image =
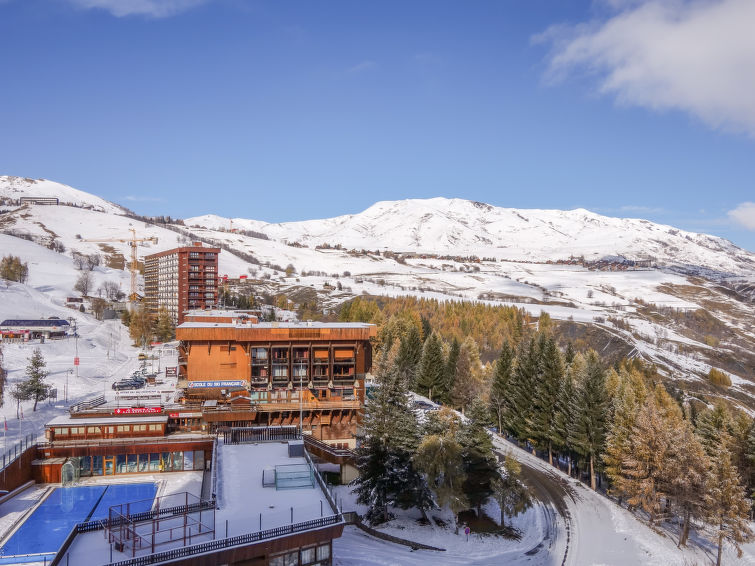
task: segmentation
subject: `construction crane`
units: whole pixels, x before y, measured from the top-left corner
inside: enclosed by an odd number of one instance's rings
[[[137,248],[140,243],[150,242],[155,244],[159,241],[157,237],[136,238],[136,229],[130,227],[129,230],[132,234],[131,238],[89,239],[84,239],[81,241],[88,242],[105,243],[112,242],[127,243],[131,248],[131,260],[129,267],[131,277],[129,298],[133,303],[136,299],[138,265],[137,256]]]

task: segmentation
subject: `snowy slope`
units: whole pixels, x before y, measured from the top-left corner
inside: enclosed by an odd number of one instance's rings
[[[755,255],[719,237],[689,232],[639,219],[624,219],[602,216],[583,209],[569,211],[501,208],[461,199],[434,198],[378,202],[361,213],[320,220],[271,224],[253,220],[233,219],[233,228],[262,232],[273,239],[310,245],[340,244],[347,248],[429,253],[448,255],[474,255],[499,259],[541,261],[583,256],[589,261],[618,255],[634,260],[652,257],[662,263],[684,266],[694,266],[734,274],[751,274],[755,267]],[[212,215],[188,218],[185,223],[215,229],[229,229],[231,220]]]
[[[125,212],[123,208],[101,198],[57,182],[41,179],[37,180],[11,176],[0,176],[0,200],[5,199],[17,200],[23,197],[57,197],[61,204],[70,204],[109,213],[118,214]]]

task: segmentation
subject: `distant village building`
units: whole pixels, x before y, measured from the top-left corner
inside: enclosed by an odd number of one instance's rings
[[[0,333],[4,339],[17,338],[32,339],[44,337],[49,338],[66,336],[70,326],[69,321],[62,319],[53,318],[51,319],[7,319],[0,323]]]
[[[59,199],[56,197],[21,197],[19,200],[21,204],[52,205],[59,205]]]
[[[161,307],[166,307],[176,325],[184,322],[184,311],[192,309],[201,309],[212,308],[217,304],[218,260],[220,248],[204,247],[201,242],[194,242],[192,246],[180,247],[146,256],[144,273],[145,283],[145,302],[151,313],[156,314]]]

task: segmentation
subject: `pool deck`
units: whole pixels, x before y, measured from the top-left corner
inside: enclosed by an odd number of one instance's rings
[[[159,474],[137,474],[112,477],[86,478],[76,485],[91,487],[105,487],[109,485],[136,484],[155,484],[157,488],[156,497],[171,493],[187,492],[200,496],[203,472],[199,471],[190,472],[175,472]],[[54,489],[61,487],[60,484],[42,484],[30,487],[0,506],[0,530],[3,534],[4,544],[13,539],[13,535],[21,530],[37,508],[42,506],[48,498],[55,493]],[[71,564],[106,564],[109,560],[109,550],[101,531],[78,536],[69,551]],[[103,543],[105,551],[97,554],[103,558],[93,562],[87,541],[96,539]],[[40,564],[49,563],[51,554],[40,554],[38,562],[30,557],[23,564],[30,566]],[[83,520],[80,516],[73,517],[74,524]],[[95,514],[95,510],[90,506],[87,513]],[[96,508],[102,512],[104,502]],[[70,530],[66,524],[66,537]],[[0,564],[6,563],[0,557]],[[144,499],[143,494],[137,499]],[[74,553],[75,548],[80,549]],[[101,491],[97,490],[101,496]]]

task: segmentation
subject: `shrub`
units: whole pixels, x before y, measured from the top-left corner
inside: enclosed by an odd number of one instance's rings
[[[711,368],[708,374],[708,378],[711,383],[717,386],[721,386],[728,387],[732,385],[730,377],[725,373],[715,368]]]

